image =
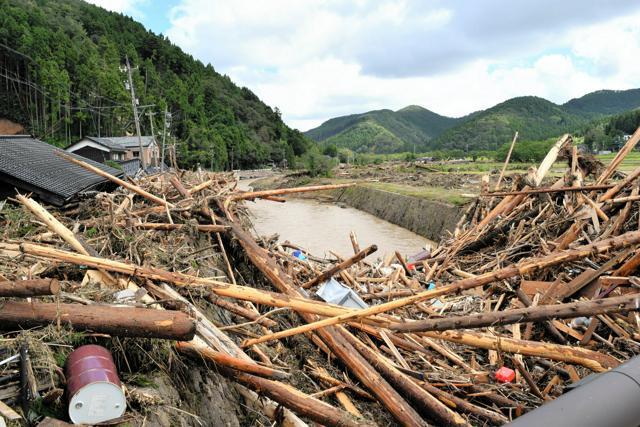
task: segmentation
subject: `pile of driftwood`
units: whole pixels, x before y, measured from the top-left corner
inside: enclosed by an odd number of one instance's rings
[[[218,371],[236,382],[247,403],[273,420],[302,427],[308,420],[325,425],[500,425],[560,395],[566,386],[594,372],[604,372],[640,352],[636,269],[640,263],[638,170],[624,176],[616,170],[640,138],[639,130],[608,166],[599,169],[594,161],[578,152],[567,135],[560,139],[539,167],[502,188],[502,174],[490,193],[488,179],[481,197],[471,205],[452,236],[444,239],[436,250],[407,259],[400,253],[372,262],[375,246],[362,248],[352,233],[353,257],[319,258],[292,244],[257,238],[250,233],[242,201],[260,198],[279,203],[285,194],[336,188],[332,186],[241,192],[230,174],[175,172],[145,177],[131,183],[106,175],[122,187],[112,194],[101,194],[68,212],[52,212],[25,195],[15,198],[33,217],[32,229],[21,224],[18,235],[5,232],[0,247],[4,267],[0,271],[0,328],[14,330],[51,325],[106,335],[174,340],[177,351],[215,364]],[[315,292],[333,278],[359,296],[367,305],[357,309],[322,301]],[[568,174],[555,180],[546,174],[560,155],[569,160]],[[207,306],[230,312],[226,325],[207,316]],[[102,291],[86,296],[81,290],[97,284]],[[107,174],[75,159],[67,158],[98,174]],[[40,295],[56,295],[54,302],[40,302]],[[65,284],[62,293],[53,278]],[[301,347],[317,348],[303,355]]]

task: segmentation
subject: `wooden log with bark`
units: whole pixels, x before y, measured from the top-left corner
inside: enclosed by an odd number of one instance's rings
[[[486,313],[479,313],[466,316],[459,316],[443,318],[436,318],[403,323],[398,323],[388,326],[392,330],[403,332],[442,331],[457,329],[469,329],[493,326],[500,326],[517,323],[535,322],[553,319],[571,318],[609,313],[640,311],[640,294],[624,295],[626,296],[599,299],[562,304],[546,305],[503,311],[497,311]]]
[[[289,373],[269,367],[259,365],[255,363],[250,363],[243,359],[234,357],[228,354],[214,350],[204,345],[198,345],[193,342],[177,342],[176,347],[179,351],[194,354],[217,365],[219,365],[254,375],[280,380],[284,380],[290,377]]]
[[[360,310],[321,320],[258,338],[247,340],[242,345],[247,346],[283,338],[290,336],[349,321],[387,312],[401,307],[428,299],[485,285],[497,280],[504,279],[528,273],[536,270],[589,256],[594,253],[602,252],[634,245],[640,244],[640,231],[633,231],[626,234],[579,247],[572,250],[558,252],[538,258],[526,259],[520,263],[470,278],[461,280],[442,287],[417,293],[417,294]]]
[[[467,331],[448,331],[438,332],[433,331],[429,332],[420,332],[419,334],[429,337],[489,350],[496,350],[508,353],[512,353],[551,359],[580,365],[597,372],[603,372],[620,364],[618,360],[609,355],[595,351],[582,348],[534,341],[520,340],[492,334],[493,335]]]
[[[33,279],[29,280],[0,281],[0,297],[27,297],[51,295],[57,295],[60,291],[60,287],[59,282],[55,279]]]
[[[362,250],[353,256],[337,264],[326,271],[305,283],[301,286],[303,289],[307,289],[318,284],[323,282],[329,279],[341,271],[345,270],[376,251],[378,246],[372,245]]]
[[[357,351],[340,333],[340,327],[329,327],[317,331],[317,335],[336,357],[338,357],[371,392],[379,401],[394,417],[400,424],[408,426],[427,426],[426,422],[419,415],[403,398]],[[234,221],[234,217],[222,205],[221,207],[228,217],[233,233],[251,262],[266,276],[277,289],[291,297],[300,297],[301,293],[282,269],[268,254],[264,249],[257,245],[254,239]],[[311,323],[317,320],[316,316],[301,312],[301,316],[306,322]]]
[[[77,330],[109,334],[114,336],[155,338],[177,340],[189,340],[194,337],[196,326],[194,320],[184,313],[179,311],[164,311],[152,309],[102,305],[95,304],[91,305],[46,303],[15,301],[4,301],[0,307],[0,327],[4,330],[23,329],[59,323]]]

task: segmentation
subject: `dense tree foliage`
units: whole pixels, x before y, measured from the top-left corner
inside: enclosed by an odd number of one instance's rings
[[[133,77],[140,106],[155,105],[142,110],[157,114],[142,117],[143,132],[150,135],[152,119],[156,133],[162,130],[165,106],[172,114],[170,133],[178,143],[178,161],[184,166],[201,165],[220,169],[225,168],[252,167],[286,159],[293,165],[295,156],[303,156],[312,144],[303,134],[286,126],[281,119],[279,111],[266,105],[248,88],[236,86],[228,77],[218,74],[211,65],[204,65],[174,45],[165,36],[153,34],[129,17],[107,11],[79,0],[0,0],[0,45],[0,80],[0,116],[25,124],[35,135],[60,146],[74,142],[84,135],[120,135],[134,132],[129,92],[124,84],[126,74],[121,69],[127,55],[134,68]]]
[[[640,125],[640,110],[634,110],[614,116],[604,120],[599,120],[592,122],[588,128],[584,132],[584,142],[592,151],[607,150],[617,150],[625,141],[625,135],[632,135]]]
[[[516,143],[511,155],[510,161],[528,163],[532,162],[537,163],[542,161],[557,140],[557,138],[551,138],[541,141],[526,141]],[[495,160],[502,162],[506,159],[511,143],[506,143],[499,148],[495,153]]]

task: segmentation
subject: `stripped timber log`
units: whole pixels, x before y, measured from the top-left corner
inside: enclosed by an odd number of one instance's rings
[[[133,228],[149,230],[163,230],[167,231],[174,230],[178,230],[184,228],[188,228],[192,226],[189,224],[182,224],[160,223],[128,223],[122,222],[116,224],[121,227],[128,226]],[[220,232],[224,232],[228,230],[227,226],[220,225],[202,224],[194,224],[198,231],[215,233]]]
[[[556,340],[562,344],[567,344],[567,340],[557,329],[553,324],[553,323],[549,321],[545,321],[544,325],[547,330]],[[522,289],[522,287],[520,287],[516,290],[516,294],[519,300],[523,303],[525,307],[530,307],[533,303],[529,297]],[[529,339],[528,338],[525,333],[525,339]]]
[[[303,421],[292,412],[270,399],[267,399],[255,392],[237,383],[236,388],[240,394],[244,397],[246,406],[253,410],[258,411],[264,414],[278,426],[287,427],[308,427],[308,424]]]
[[[634,254],[634,255],[615,271],[613,272],[612,276],[628,276],[636,270],[640,265],[640,251]]]
[[[0,281],[0,297],[27,297],[49,295],[57,295],[61,289],[58,281],[54,279],[32,279],[30,280]]]
[[[588,301],[549,305],[542,305],[511,310],[441,318],[427,319],[404,323],[390,324],[389,329],[402,332],[443,331],[457,329],[468,329],[507,325],[512,324],[534,322],[553,319],[571,318],[621,312],[640,311],[640,294],[632,294],[619,297],[596,299]]]
[[[603,372],[620,364],[618,360],[607,354],[582,348],[534,341],[519,340],[502,336],[466,331],[446,331],[442,332],[431,331],[418,333],[428,337],[466,345],[473,347],[485,349],[545,358],[581,365],[596,372]]]
[[[184,186],[179,178],[175,175],[171,175],[170,180],[170,181],[173,186],[180,194],[183,198],[187,198],[191,197],[189,192]]]
[[[236,357],[249,363],[256,364],[231,341],[205,318],[198,321],[198,326],[202,331],[205,342],[197,336],[193,337],[191,343],[200,347],[206,347],[208,345],[217,345],[219,350],[232,357]],[[83,255],[89,255],[88,249],[84,247],[66,227],[53,218],[44,208],[39,209],[34,209],[34,213],[38,216],[45,216],[42,218],[52,230],[60,235]],[[288,409],[278,408],[278,417],[282,422],[284,426],[297,427],[301,427],[307,425]],[[261,398],[255,393],[246,389],[245,397],[248,403],[256,405],[266,409],[271,409],[276,405],[268,399]],[[143,298],[144,302],[154,301],[147,294]],[[136,290],[137,286],[129,281],[129,287]],[[198,315],[201,313],[191,305],[193,311]],[[160,209],[166,210],[167,206],[159,206]],[[48,222],[49,217],[54,219]],[[40,211],[44,211],[43,215]],[[273,419],[277,419],[274,415]]]
[[[628,196],[622,197],[606,200],[607,205],[608,204],[615,204],[631,202],[640,200],[640,195],[632,195]]]
[[[374,252],[378,249],[376,245],[372,245],[362,250],[353,256],[334,266],[312,279],[305,283],[300,287],[307,289],[315,285],[323,282],[329,279],[341,271],[345,270]]]
[[[96,257],[81,255],[56,249],[46,246],[27,243],[18,244],[0,243],[0,250],[17,252],[52,260],[97,268],[143,278],[170,283],[180,287],[193,286],[206,287],[218,296],[239,299],[274,307],[286,307],[301,313],[310,313],[330,317],[348,313],[355,312],[355,310],[310,299],[300,295],[296,297],[246,286],[235,285],[211,279],[198,277],[151,267],[144,267],[132,264]],[[390,323],[382,318],[374,317],[362,320],[374,325]]]
[[[222,367],[218,371],[223,375],[261,394],[266,396],[297,413],[323,425],[334,426],[354,427],[373,426],[373,424],[361,419],[356,419],[347,412],[332,406],[324,402],[306,394],[286,384]]]
[[[289,373],[272,368],[248,362],[245,360],[231,356],[222,352],[216,351],[207,346],[202,345],[198,345],[193,342],[181,342],[176,343],[176,348],[180,351],[197,355],[204,359],[212,362],[217,365],[223,366],[250,374],[273,379],[282,380],[286,379],[290,377]]]
[[[536,188],[525,190],[505,192],[493,192],[481,195],[481,197],[500,197],[520,195],[545,194],[549,193],[568,192],[590,191],[599,190],[604,190],[613,188],[614,184],[609,184],[605,185],[595,185],[575,187],[543,188]]]
[[[570,143],[572,139],[569,134],[564,134],[551,148],[541,163],[538,167],[536,171],[534,182],[535,186],[539,186],[544,178],[555,162],[561,150],[565,144]]]
[[[633,149],[637,145],[640,140],[640,128],[639,126],[632,136],[625,144],[616,154],[616,155],[605,169],[597,179],[596,184],[602,184],[614,174],[620,164],[624,159]]]
[[[501,182],[510,160],[513,149],[518,138],[518,131],[516,131],[513,138],[502,168],[495,187],[495,190],[499,190]]]
[[[346,341],[339,331],[342,327],[332,327],[319,330],[317,334],[327,346],[371,392],[402,426],[427,426],[420,416],[403,398],[357,351],[353,346]],[[233,221],[233,216],[222,205],[221,207],[227,216],[233,232],[241,246],[250,260],[272,283],[277,289],[291,297],[302,297],[301,293],[295,286],[292,281],[275,261],[269,257],[266,250],[257,245],[253,237]],[[311,323],[317,320],[316,316],[301,312],[301,316],[306,322]]]
[[[356,185],[356,183],[348,183],[344,184],[339,184],[323,185],[300,187],[279,189],[247,192],[232,195],[228,200],[232,201],[262,198],[268,196],[276,196],[288,194],[317,191],[330,190],[351,187]]]
[[[196,326],[193,320],[183,312],[127,307],[95,305],[44,303],[16,301],[5,301],[0,308],[0,328],[7,330],[14,328],[22,329],[58,323],[70,326],[76,330],[104,333],[116,336],[154,338],[180,340],[189,340],[194,337]]]
[[[357,395],[363,398],[370,400],[375,400],[368,392],[352,384],[347,383],[334,378],[327,373],[325,369],[317,369],[309,372],[311,376],[312,376],[333,386],[340,387],[344,389],[348,389]]]
[[[189,195],[192,195],[201,191],[212,185],[212,184],[216,182],[216,180],[214,179],[209,179],[209,180],[202,182],[202,183],[195,186],[188,190]]]
[[[485,285],[497,280],[504,279],[533,272],[536,270],[578,259],[591,255],[640,243],[640,231],[632,231],[616,237],[581,246],[571,250],[555,252],[543,257],[526,259],[514,265],[473,277],[454,282],[447,286],[421,292],[414,295],[326,319],[267,335],[258,338],[246,340],[242,346],[247,346],[282,338],[357,319],[361,319],[369,316],[384,313],[411,304],[428,299]]]
[[[246,319],[253,321],[262,326],[269,328],[273,328],[279,325],[278,323],[268,318],[260,318],[259,314],[252,311],[230,301],[225,300],[216,296],[212,293],[208,293],[205,297],[209,302]]]
[[[400,371],[385,358],[365,345],[357,338],[344,329],[341,329],[342,334],[351,345],[358,350],[363,357],[377,369],[381,372],[383,376],[410,400],[411,400],[420,411],[434,420],[437,421],[437,425],[450,426],[467,426],[469,425],[465,419],[458,414],[454,412],[425,390],[417,385],[405,374]]]
[[[497,412],[472,404],[466,400],[444,391],[436,387],[425,381],[420,381],[414,378],[413,381],[420,385],[424,389],[440,400],[447,406],[456,411],[473,415],[482,419],[486,420],[493,425],[502,425],[508,423],[509,420],[503,415]]]
[[[137,194],[158,205],[169,207],[173,207],[174,205],[161,198],[154,195],[144,190],[138,186],[125,181],[118,178],[100,169],[66,154],[58,153],[59,156],[98,175],[108,179],[113,182]]]

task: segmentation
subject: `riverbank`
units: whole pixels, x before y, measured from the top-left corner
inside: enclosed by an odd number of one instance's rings
[[[442,236],[448,232],[452,232],[462,214],[465,198],[461,197],[462,190],[449,190],[439,187],[414,187],[398,183],[370,182],[359,180],[355,180],[360,185],[350,188],[330,191],[307,193],[302,193],[294,197],[307,198],[349,206],[363,211],[434,241],[439,241]],[[252,186],[257,190],[271,189],[314,184],[324,184],[350,182],[350,180],[335,178],[323,178],[311,180],[307,177],[296,177],[277,176],[260,179],[252,182]]]

